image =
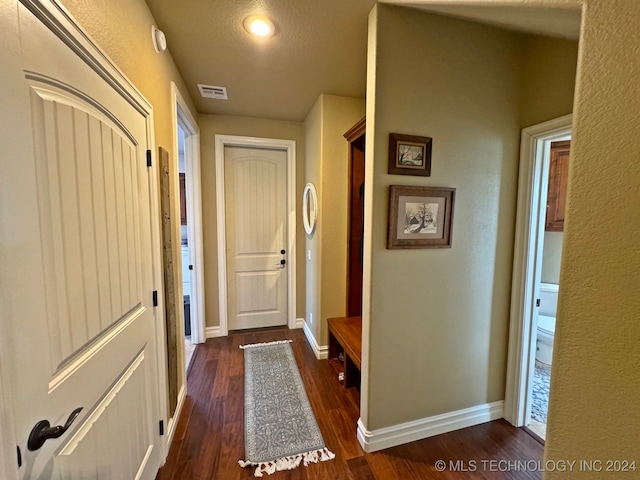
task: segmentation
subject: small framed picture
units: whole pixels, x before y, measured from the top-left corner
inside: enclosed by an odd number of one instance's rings
[[[443,248],[450,248],[452,240],[453,213],[455,196],[455,188],[390,185],[387,249]]]
[[[389,138],[389,155],[388,174],[424,176],[430,176],[431,172],[431,160],[432,138],[390,133]]]

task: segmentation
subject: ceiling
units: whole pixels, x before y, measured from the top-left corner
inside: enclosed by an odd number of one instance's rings
[[[199,113],[239,115],[297,121],[303,120],[321,93],[359,97],[364,97],[366,85],[366,59],[368,15],[377,0],[193,0],[179,2],[174,0],[146,0],[160,28],[166,35],[169,48]],[[439,14],[480,22],[512,30],[572,39],[578,39],[580,23],[580,10],[469,5],[459,0],[384,0],[389,3],[413,7]],[[247,34],[243,27],[243,19],[252,14],[264,14],[276,24],[276,35],[266,39],[257,39]],[[228,87],[228,101],[201,98],[197,83]]]
[[[574,40],[578,40],[580,31],[581,19],[581,10],[576,8],[552,8],[536,6],[521,6],[473,5],[462,5],[463,2],[458,1],[459,5],[452,5],[455,1],[444,2],[440,0],[433,1],[427,0],[410,1],[402,0],[389,0],[384,2],[420,9],[429,12],[482,23],[514,31]]]
[[[360,97],[364,97],[366,82],[366,54],[368,15],[376,0],[279,0],[275,1],[247,0],[146,0],[160,28],[165,32],[169,49],[172,54],[199,112],[207,113],[241,115],[299,121],[304,120],[320,93]],[[257,13],[267,15],[276,25],[276,35],[266,39],[259,39],[249,36],[242,25],[247,16]],[[227,87],[229,100],[203,99],[197,88],[198,83]]]

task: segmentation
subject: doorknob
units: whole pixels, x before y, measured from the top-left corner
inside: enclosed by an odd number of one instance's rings
[[[37,423],[32,430],[29,436],[27,446],[30,451],[35,451],[42,447],[48,439],[58,438],[64,434],[67,431],[83,409],[83,407],[79,407],[74,410],[68,418],[64,426],[57,426],[51,427],[49,420],[42,420]]]
[[[286,260],[284,259],[283,258],[280,262],[280,264],[284,266],[286,264]]]

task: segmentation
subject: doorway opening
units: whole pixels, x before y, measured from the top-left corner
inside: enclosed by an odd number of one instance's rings
[[[546,434],[546,421],[558,290],[566,192],[572,115],[567,116],[524,129],[522,134],[513,278],[507,383],[504,417],[516,427],[527,426],[537,435],[544,439]]]
[[[179,330],[179,341],[183,342],[185,355],[184,372],[188,369],[197,344],[206,341],[204,321],[204,286],[200,173],[199,138],[199,129],[176,86],[172,84],[175,125],[175,135],[177,148],[176,157],[178,161],[177,176],[179,188],[181,263],[180,269],[183,292],[184,325]]]
[[[347,256],[347,317],[357,317],[362,315],[362,291],[364,236],[364,200],[365,178],[365,153],[366,117],[365,116],[343,135],[349,144],[349,190],[347,242],[348,247]]]
[[[181,247],[181,257],[182,263],[181,276],[183,291],[184,331],[185,370],[188,370],[195,348],[196,343],[192,341],[192,330],[190,300],[191,298],[191,273],[193,266],[190,261],[188,232],[187,223],[188,219],[186,203],[187,192],[186,183],[185,138],[185,132],[179,121],[177,126],[178,134],[178,157],[179,187],[180,211],[180,225],[181,233],[180,237]]]

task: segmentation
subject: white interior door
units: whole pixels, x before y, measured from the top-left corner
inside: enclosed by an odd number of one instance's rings
[[[27,119],[22,143],[32,145],[33,156],[21,159],[21,169],[7,168],[6,185],[20,184],[2,198],[11,202],[12,213],[2,233],[2,252],[13,251],[0,275],[3,292],[3,322],[8,322],[12,333],[12,382],[15,428],[23,458],[22,479],[154,479],[160,462],[155,320],[152,303],[153,277],[150,213],[150,175],[146,166],[147,118],[48,29],[21,3],[19,11],[23,69],[21,89],[25,96],[25,110],[1,113]],[[38,421],[47,419],[52,425],[64,425],[72,410],[83,409],[65,434],[47,441],[39,448],[28,449],[28,437]]]
[[[240,147],[225,147],[225,184],[228,304],[229,329],[233,330],[283,325],[287,324],[287,250],[287,206],[286,201],[287,159],[285,151]]]

